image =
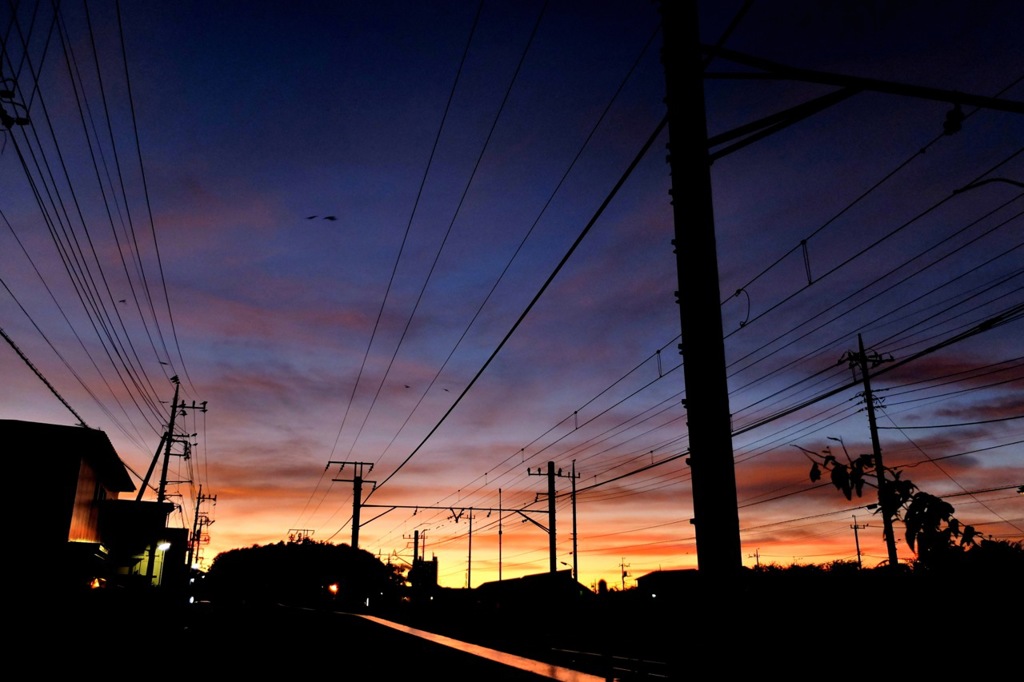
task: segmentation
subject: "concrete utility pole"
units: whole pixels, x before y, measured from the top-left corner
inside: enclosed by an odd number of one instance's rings
[[[572,504],[573,567],[572,572],[574,580],[578,578],[576,507],[576,480],[580,476],[575,470],[575,461],[574,459],[571,473],[563,473],[562,469],[555,470],[554,462],[548,462],[546,474],[539,468],[535,472],[528,470],[528,475],[546,475],[548,480],[548,502],[549,526],[546,530],[549,536],[549,571],[554,574],[557,570],[556,526],[555,491],[555,478],[572,478],[572,492],[571,496]],[[499,554],[500,552],[501,528],[499,515]],[[499,581],[500,579],[500,562],[499,558]],[[499,508],[500,504],[500,489],[499,491]]]
[[[353,549],[359,549],[359,535],[361,502],[362,496],[361,492],[363,483],[368,482],[375,485],[376,481],[364,481],[364,472],[372,471],[373,463],[359,462],[329,461],[327,466],[329,467],[333,464],[340,464],[339,473],[344,470],[345,465],[349,464],[353,466],[355,473],[352,479],[331,479],[336,482],[349,482],[353,483],[353,513],[352,540],[351,545]]]
[[[575,468],[575,459],[572,462],[572,470],[570,476],[572,483],[572,524],[573,546],[573,579],[579,581],[578,562],[578,547],[577,524],[576,501],[576,480],[580,477]]]
[[[553,462],[548,462],[546,474],[539,468],[535,472],[528,469],[528,475],[546,475],[548,484],[547,486],[548,508],[549,521],[547,531],[549,538],[549,573],[556,573],[557,569],[556,544],[556,520],[555,497],[555,470]]]
[[[859,368],[864,386],[864,398],[867,409],[874,461],[877,477],[877,487],[883,525],[883,535],[886,543],[889,567],[896,567],[899,562],[896,547],[892,519],[896,511],[892,506],[887,490],[889,483],[885,477],[885,471],[875,417],[874,400],[870,380],[869,363],[871,368],[876,367],[883,362],[892,361],[892,357],[884,358],[874,351],[870,355],[865,352],[862,336],[858,333],[858,353],[848,352],[840,359],[848,361],[851,367]]]
[[[720,46],[705,48],[700,44],[697,0],[660,0],[663,40],[662,60],[665,73],[672,189],[681,327],[689,437],[695,531],[700,572],[731,575],[742,567],[736,488],[725,363],[710,168],[711,162],[861,92],[875,92],[952,103],[943,127],[947,135],[957,132],[963,119],[962,106],[968,106],[1024,114],[1024,103],[946,90],[796,68],[739,53]],[[704,53],[759,70],[756,78],[769,77],[835,86],[839,90],[708,139],[704,91]],[[710,152],[709,146],[727,146]]]
[[[549,519],[549,555],[550,573],[555,573],[557,569],[556,562],[556,518],[555,495],[555,474],[553,462],[548,462],[548,497]]]
[[[142,482],[138,491],[136,501],[141,501],[157,463],[160,459],[162,453],[166,452],[168,457],[175,425],[175,420],[178,412],[177,407],[180,387],[180,383],[177,376],[172,376],[171,381],[175,386],[174,395],[171,403],[170,414],[167,430],[162,434],[160,442],[145,477]],[[162,501],[163,495],[162,486],[157,496],[159,497],[158,501]]]
[[[414,530],[412,538],[413,542],[413,555],[411,565],[414,569],[418,566],[421,559],[425,561],[426,531],[421,531],[417,529]],[[423,550],[421,557],[421,537]],[[408,539],[408,536],[403,536],[403,538]]]
[[[472,557],[472,544],[473,522],[474,515],[472,506],[469,510],[468,521],[469,525],[468,538],[468,548],[467,571],[467,588],[471,589],[472,587],[471,577]]]
[[[468,539],[467,581],[466,584],[467,589],[471,587],[472,543],[472,524],[474,516],[474,510],[471,506],[468,510],[468,520],[469,524]],[[456,512],[454,508],[448,508],[451,512],[451,518],[455,523],[459,522],[462,516],[467,510],[463,508]]]
[[[502,573],[503,564],[502,547],[503,524],[502,495],[502,491],[499,487],[499,505],[498,534],[499,556],[499,582],[503,580]]]
[[[179,403],[180,383],[178,378],[175,374],[170,380],[175,386],[174,396],[171,402],[169,419],[167,429],[163,435],[145,477],[140,485],[136,501],[141,501],[157,463],[163,452],[163,462],[157,495],[157,503],[163,503],[166,498],[167,477],[169,466],[169,460],[173,443],[182,443],[186,446],[181,456],[188,460],[190,454],[190,444],[188,440],[174,438],[175,422],[177,415],[185,416],[186,408],[206,411],[206,401],[198,405],[193,401],[191,405],[187,405],[183,402]],[[156,538],[153,538],[149,547],[146,576],[148,581],[152,583],[155,564]]]
[[[704,91],[704,83],[696,1],[661,0],[663,36],[662,60],[665,72],[674,222],[682,342],[680,348],[683,359],[688,424],[694,519],[699,571],[722,576],[737,574],[742,567],[742,559],[722,321]]]
[[[577,580],[578,573],[576,527],[576,503],[575,482],[579,475],[575,471],[575,461],[574,459],[571,473],[563,473],[562,469],[555,470],[554,462],[548,462],[546,473],[538,467],[536,471],[528,470],[528,475],[547,476],[547,489],[549,524],[545,530],[549,536],[549,573],[557,573],[556,520],[555,495],[555,478],[572,478],[573,548],[573,577]],[[499,514],[499,554],[501,530]],[[500,558],[499,560],[499,581],[500,577]],[[499,509],[500,505],[500,488],[499,490]],[[544,528],[535,522],[539,527]]]

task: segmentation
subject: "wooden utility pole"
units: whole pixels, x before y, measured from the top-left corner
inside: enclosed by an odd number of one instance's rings
[[[363,474],[373,470],[373,463],[359,462],[329,461],[328,467],[333,464],[340,464],[339,474],[347,464],[352,465],[355,473],[352,479],[331,479],[336,482],[349,482],[353,483],[353,497],[352,540],[351,545],[353,549],[359,549],[360,510],[361,512],[362,486],[364,482],[375,484],[375,481],[364,481]]]
[[[704,93],[704,83],[696,1],[661,0],[663,36],[662,60],[665,72],[674,223],[681,330],[688,427],[695,531],[699,571],[720,576],[736,575],[742,567],[742,560],[723,332]]]

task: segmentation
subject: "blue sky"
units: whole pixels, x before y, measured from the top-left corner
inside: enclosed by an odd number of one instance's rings
[[[531,507],[545,485],[529,468],[577,463],[580,581],[617,580],[622,562],[634,573],[695,565],[686,435],[664,132],[498,354],[496,350],[665,114],[657,3],[540,2],[330,3],[120,3],[104,2],[61,7],[62,40],[49,3],[25,3],[0,18],[5,44],[2,75],[17,87],[4,109],[25,108],[32,124],[5,133],[0,158],[0,326],[91,427],[105,429],[132,470],[144,473],[153,455],[177,374],[187,401],[208,401],[209,412],[188,417],[197,455],[180,465],[182,518],[190,518],[199,486],[218,497],[204,560],[233,547],[279,541],[300,528],[320,540],[349,541],[352,490],[329,460],[373,463],[369,480],[385,481],[363,514],[362,547],[408,560],[413,531],[422,531],[448,585],[467,582],[468,508],[514,508]],[[802,448],[818,451],[841,438],[854,454],[869,446],[866,421],[853,389],[752,429],[758,421],[820,395],[850,377],[840,359],[862,333],[868,347],[901,360],[1001,313],[1008,322],[880,376],[875,384],[885,401],[885,458],[926,491],[951,496],[959,516],[997,538],[1020,539],[1022,345],[1020,319],[1024,118],[1018,113],[965,108],[961,132],[941,135],[949,103],[866,92],[717,161],[712,166],[718,248],[744,561],[824,561],[852,558],[852,517],[873,524],[860,541],[872,564],[885,557],[871,513],[830,489],[812,489]],[[775,3],[700,3],[702,42],[714,45],[739,15],[726,47],[795,67],[1023,101],[1024,50],[1018,35],[1024,12],[1018,3]],[[832,90],[798,81],[707,78],[708,134],[719,134]],[[497,549],[496,513],[474,525],[472,581],[547,570],[547,537],[510,511]],[[61,423],[78,421],[5,343],[0,417]],[[90,266],[103,314],[88,314],[59,255],[68,236]],[[569,500],[559,499],[559,558],[571,564]],[[741,69],[719,58],[708,75]],[[109,319],[116,343],[92,325]],[[73,87],[65,54],[81,75]]]

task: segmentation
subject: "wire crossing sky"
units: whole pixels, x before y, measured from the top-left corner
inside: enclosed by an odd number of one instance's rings
[[[186,2],[164,4],[105,0],[87,3],[16,2],[0,10],[0,324],[8,341],[0,351],[1,417],[103,428],[132,471],[146,471],[159,442],[178,375],[184,400],[208,405],[178,420],[193,456],[173,460],[177,524],[189,525],[201,490],[217,497],[204,566],[222,550],[303,537],[349,542],[354,493],[342,461],[367,463],[360,546],[393,561],[410,562],[415,533],[448,587],[474,584],[548,570],[548,535],[523,517],[547,510],[545,467],[576,472],[577,539],[573,550],[571,480],[556,479],[558,567],[580,564],[580,582],[619,584],[622,562],[633,574],[696,566],[689,468],[672,219],[669,172],[658,3],[557,0],[346,3]],[[711,168],[744,561],[782,564],[855,559],[854,516],[868,566],[886,559],[871,492],[849,501],[829,485],[810,482],[806,452],[871,450],[861,386],[843,356],[863,343],[886,360],[873,376],[885,461],[928,493],[950,497],[959,518],[990,538],[1022,539],[1022,504],[1024,248],[1024,113],[867,89],[854,94],[805,78],[764,78],[759,59],[797,70],[928,88],[1024,105],[1024,8],[1018,2],[840,5],[802,0],[775,2],[698,2],[702,43],[722,50],[705,64],[708,134],[717,153]],[[743,146],[746,127],[816,101],[830,105]]]

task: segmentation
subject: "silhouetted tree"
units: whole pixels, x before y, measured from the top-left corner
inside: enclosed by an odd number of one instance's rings
[[[337,604],[339,608],[352,609],[369,606],[376,607],[397,600],[404,580],[399,570],[392,565],[383,563],[370,553],[344,544],[336,545],[305,538],[300,541],[237,549],[222,553],[215,558],[207,577],[208,586],[214,599],[227,599],[240,602],[279,602],[297,605],[318,605]]]
[[[883,491],[874,513],[890,513],[890,521],[900,520],[904,523],[906,543],[916,555],[916,563],[923,568],[935,568],[953,565],[969,550],[977,547],[981,537],[972,526],[962,524],[954,515],[954,507],[940,498],[920,490],[911,481],[902,479],[900,471],[884,466],[879,473],[874,455],[866,453],[853,458],[844,450],[847,462],[840,461],[827,446],[820,454],[797,446],[813,462],[809,475],[811,482],[821,481],[824,472],[828,473],[831,483],[851,501],[854,495],[861,497],[865,486],[881,475],[883,482]]]

